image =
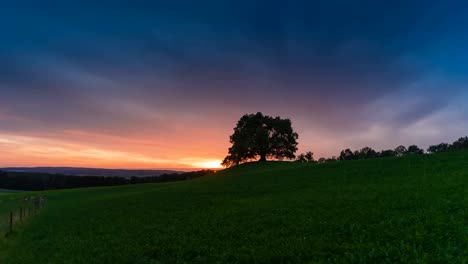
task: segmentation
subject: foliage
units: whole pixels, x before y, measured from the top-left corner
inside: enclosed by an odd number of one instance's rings
[[[386,157],[395,157],[397,155],[395,150],[394,150],[388,149],[390,150],[383,150],[379,153],[379,157],[385,158]]]
[[[317,162],[320,163],[325,163],[334,162],[338,161],[338,158],[334,156],[330,158],[323,158],[323,157],[318,160]]]
[[[342,150],[338,159],[343,161],[346,160],[370,159],[378,158],[393,157],[399,157],[410,154],[422,154],[425,152],[415,145],[412,145],[407,148],[404,146],[400,146],[393,150],[383,150],[380,152],[378,152],[373,149],[369,147],[365,147],[360,150],[353,151],[349,149]],[[325,160],[320,161],[324,162]]]
[[[377,156],[377,152],[371,148],[369,147],[365,147],[356,153],[357,158],[362,159],[376,158]]]
[[[468,149],[468,137],[461,137],[450,146],[450,149],[455,150],[461,150]]]
[[[201,171],[167,174],[163,174],[159,176],[149,177],[133,177],[129,178],[117,177],[87,176],[73,176],[57,174],[22,172],[4,172],[0,171],[0,188],[12,190],[37,191],[55,189],[81,188],[86,187],[111,186],[140,183],[161,182],[179,181],[197,178],[214,173],[212,170],[201,170]]]
[[[313,152],[309,151],[305,153],[301,153],[301,154],[297,156],[296,161],[298,162],[313,163],[315,161],[313,155],[314,155]]]
[[[353,151],[349,149],[344,149],[346,150],[341,151],[339,158],[339,160],[352,160],[356,159],[356,157]]]
[[[407,152],[407,148],[404,146],[401,145],[395,148],[395,152],[396,156],[400,157],[406,154]]]
[[[468,137],[464,136],[466,137],[462,137],[455,141],[451,144],[445,143],[441,143],[437,145],[433,145],[429,147],[427,151],[430,153],[438,153],[450,151],[455,151],[464,150],[468,149]]]
[[[410,145],[408,148],[402,145],[400,145],[393,150],[389,149],[378,152],[369,147],[365,147],[360,150],[353,151],[349,148],[341,151],[338,160],[344,161],[345,160],[370,159],[377,158],[400,157],[407,155],[419,155],[424,154],[424,150],[420,148],[416,145]],[[468,150],[468,137],[462,137],[457,140],[451,144],[445,143],[441,143],[437,145],[432,145],[427,149],[427,153],[439,153],[451,151]],[[333,159],[320,158],[317,162],[322,163],[335,160]],[[298,160],[304,160],[306,156],[299,156]]]
[[[353,152],[351,149],[346,149],[340,152],[339,160],[348,160],[367,159],[374,158],[378,157],[378,153],[376,151],[369,147],[365,147],[360,150],[357,150]]]
[[[431,145],[427,150],[427,152],[432,153],[436,153],[445,152],[449,150],[450,149],[450,145],[447,143],[441,143],[437,145]]]
[[[229,154],[224,160],[222,165],[228,167],[240,164],[244,162],[253,160],[259,157],[261,161],[265,161],[269,158],[280,159],[295,159],[294,153],[297,151],[297,144],[298,134],[292,129],[292,125],[290,119],[282,119],[279,117],[270,117],[259,112],[255,114],[244,115],[238,122],[234,129],[234,133],[230,137],[230,141],[232,145],[229,149]]]
[[[419,148],[417,145],[413,145],[409,146],[406,152],[406,154],[424,154],[424,150]]]

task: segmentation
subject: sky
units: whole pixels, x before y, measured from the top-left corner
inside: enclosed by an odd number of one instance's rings
[[[0,2],[0,166],[70,166],[116,168],[165,168],[216,167],[227,154],[229,138],[238,119],[244,114],[262,112],[268,115],[289,118],[299,135],[299,152],[313,150],[316,158],[336,155],[344,148],[358,149],[367,146],[378,150],[403,145],[415,144],[425,148],[431,144],[449,142],[468,134],[468,51],[468,4],[464,1],[397,0],[389,1],[354,0],[300,1],[250,0],[176,1],[107,0],[95,1],[33,1],[18,0]]]

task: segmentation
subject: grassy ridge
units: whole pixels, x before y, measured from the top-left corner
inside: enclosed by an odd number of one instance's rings
[[[419,263],[467,263],[468,256],[468,152],[460,152],[425,156],[341,162],[320,165],[279,162],[248,164],[220,172],[212,176],[185,182],[57,191],[46,192],[48,199],[46,207],[16,237],[12,238],[3,254],[2,263],[221,263],[305,263],[353,262],[384,263],[406,262]]]

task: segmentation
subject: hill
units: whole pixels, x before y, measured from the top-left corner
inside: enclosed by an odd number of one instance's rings
[[[88,176],[111,177],[120,177],[124,178],[137,177],[152,177],[159,176],[165,174],[179,173],[184,171],[166,170],[146,170],[124,169],[112,169],[90,168],[61,167],[9,167],[5,168],[0,168],[0,171],[13,172],[37,173],[52,174],[57,174],[75,176]]]
[[[204,176],[216,172],[213,170],[202,170],[198,171],[194,171],[178,173],[164,174],[148,177],[132,177],[128,178],[120,177],[90,176],[72,176],[60,174],[40,173],[32,172],[0,171],[0,192],[3,190],[41,191],[59,189],[83,188],[105,186],[113,186],[129,184],[146,183],[155,183],[188,180]]]
[[[222,171],[213,175],[189,181],[158,184],[146,184],[43,192],[48,201],[44,209],[25,224],[17,233],[0,243],[0,262],[9,264],[48,263],[355,263],[467,263],[468,256],[468,151],[442,154],[410,156],[399,158],[347,161],[324,164],[311,164],[276,162],[246,164]]]

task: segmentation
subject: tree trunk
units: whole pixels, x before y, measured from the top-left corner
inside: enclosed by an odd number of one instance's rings
[[[266,158],[266,154],[261,154],[260,157],[259,162],[266,161],[267,161]]]

